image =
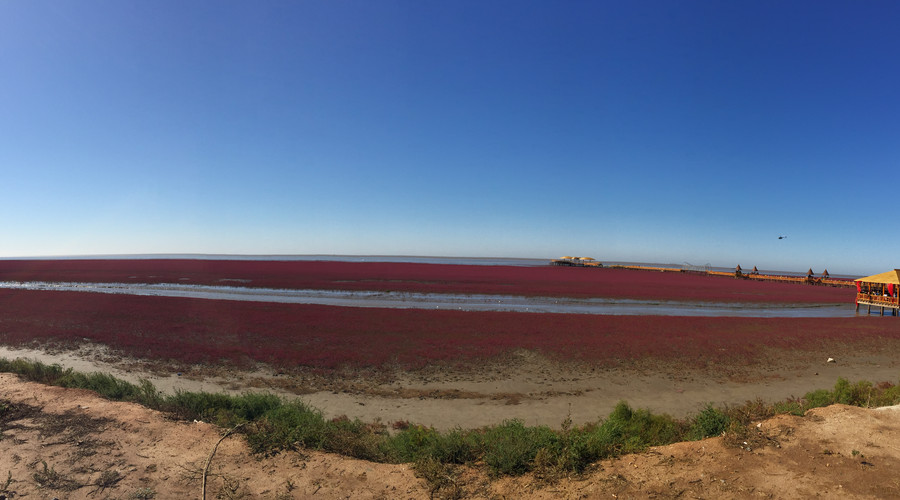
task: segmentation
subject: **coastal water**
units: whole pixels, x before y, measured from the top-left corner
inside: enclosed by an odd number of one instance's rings
[[[324,290],[295,290],[178,284],[74,283],[20,282],[0,282],[0,289],[34,290],[66,292],[82,292],[207,299],[325,305],[351,307],[477,311],[507,311],[511,312],[616,315],[649,315],[727,317],[853,317],[856,313],[853,304],[796,304],[728,303],[689,301],[640,300],[596,298],[584,299],[560,297],[531,297],[507,295],[476,295],[397,292]]]

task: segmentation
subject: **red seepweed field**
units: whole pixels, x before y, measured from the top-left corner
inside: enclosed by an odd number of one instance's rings
[[[597,269],[547,266],[537,267],[361,262],[168,259],[130,260],[0,260],[0,281],[44,281],[144,283],[174,283],[300,289],[358,290],[537,296],[589,297],[734,302],[851,303],[855,294],[851,289],[822,286],[799,286],[795,284],[737,280],[715,276],[616,269]]]
[[[262,361],[277,366],[318,368],[398,366],[413,369],[436,362],[459,363],[488,359],[518,349],[534,350],[559,359],[571,359],[609,367],[644,359],[675,360],[700,367],[708,363],[751,363],[767,349],[812,349],[827,343],[900,339],[900,319],[887,317],[829,318],[730,318],[512,313],[360,308],[44,291],[0,290],[0,343],[11,345],[38,343],[75,344],[84,340],[105,344],[123,354],[140,358],[188,363],[223,363],[241,366]],[[546,267],[503,267],[378,263],[168,260],[67,260],[63,261],[0,261],[0,281],[172,282],[296,288],[383,290],[559,296],[589,296],[750,302],[845,302],[852,308],[853,290],[781,283],[763,283],[715,277],[639,271]]]

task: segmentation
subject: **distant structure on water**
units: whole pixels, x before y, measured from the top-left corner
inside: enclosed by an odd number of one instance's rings
[[[708,263],[703,265],[693,265],[686,262],[682,265],[681,272],[692,273],[707,274],[712,270],[712,266]]]
[[[558,266],[590,267],[602,268],[603,264],[590,257],[580,257],[564,256],[559,259],[555,259],[551,260],[551,265]]]

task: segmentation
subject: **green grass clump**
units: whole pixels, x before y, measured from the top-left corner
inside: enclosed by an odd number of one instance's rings
[[[0,361],[0,372],[6,372],[18,374],[29,380],[50,385],[58,385],[57,382],[66,372],[71,372],[71,369],[67,370],[56,364],[48,365],[38,361],[19,358],[12,360],[8,360],[3,357]]]
[[[697,440],[720,435],[727,429],[731,419],[722,410],[715,408],[709,403],[693,420],[693,422],[688,433],[691,439]]]
[[[174,395],[159,398],[158,409],[174,414],[177,418],[207,421],[223,427],[232,427],[238,424],[257,420],[272,410],[282,405],[282,399],[275,395],[264,393],[245,393],[237,396],[218,393],[177,391]]]

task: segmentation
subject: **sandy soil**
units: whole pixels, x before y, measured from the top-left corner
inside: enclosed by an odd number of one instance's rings
[[[269,458],[253,457],[239,436],[222,437],[222,430],[204,423],[173,422],[161,414],[133,404],[108,402],[87,391],[57,388],[21,381],[14,375],[0,373],[0,393],[7,407],[1,420],[0,467],[1,494],[6,498],[202,498],[204,470],[208,460],[206,498],[430,498],[431,490],[408,466],[369,463],[317,452],[285,453]],[[900,481],[895,474],[900,464],[900,412],[897,408],[876,410],[834,406],[810,411],[805,417],[780,416],[759,424],[746,443],[726,443],[722,437],[655,448],[646,453],[600,462],[586,476],[551,481],[532,475],[490,481],[481,467],[457,469],[436,496],[481,498],[796,498],[817,496],[827,498],[883,498],[900,496]]]

